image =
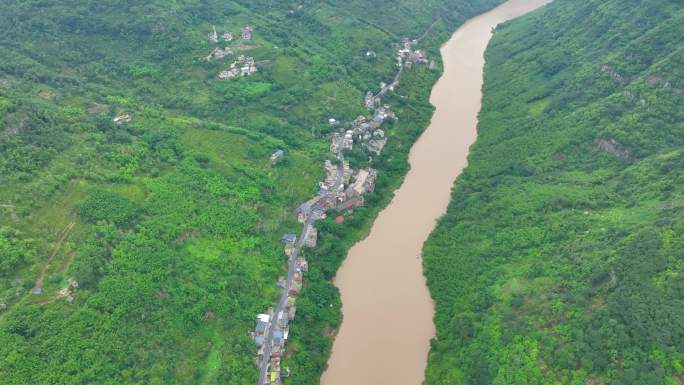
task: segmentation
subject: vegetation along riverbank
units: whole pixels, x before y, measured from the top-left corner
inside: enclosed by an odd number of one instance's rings
[[[684,383],[684,260],[684,152],[684,8],[680,1],[557,0],[547,8],[499,27],[486,54],[484,96],[477,141],[471,150],[470,163],[456,183],[450,208],[424,247],[424,264],[429,285],[436,302],[437,337],[432,347],[427,374],[427,384],[647,384],[672,385]]]
[[[396,68],[396,42],[426,33],[420,43],[430,57],[438,57],[437,48],[462,21],[497,4],[498,0],[452,0],[372,2],[165,1],[138,2],[4,2],[0,24],[0,146],[0,372],[3,383],[200,384],[255,384],[258,375],[254,361],[256,346],[249,334],[256,315],[277,302],[280,291],[274,283],[287,270],[280,237],[299,228],[293,209],[316,193],[334,129],[328,119],[347,122],[369,112],[362,102],[367,90],[378,90],[380,80],[390,84]],[[339,299],[330,280],[349,246],[356,241],[405,174],[408,149],[430,119],[429,90],[439,74],[439,62],[435,71],[423,66],[407,71],[396,91],[386,96],[399,120],[386,130],[389,140],[372,167],[380,171],[375,191],[341,226],[331,218],[319,223],[319,248],[306,253],[311,266],[304,285],[284,362],[291,370],[290,383],[317,383],[330,349],[332,331],[339,325]],[[345,156],[357,170],[366,163],[368,155],[361,146]],[[279,148],[285,155],[277,162],[269,161]]]

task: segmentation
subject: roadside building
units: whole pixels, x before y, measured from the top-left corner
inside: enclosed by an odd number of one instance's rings
[[[263,346],[264,342],[264,337],[262,336],[256,336],[255,335],[254,340],[258,348],[261,348]]]
[[[368,91],[366,95],[364,103],[367,108],[372,111],[373,110],[378,106],[379,101],[375,96],[372,91]]]
[[[288,233],[289,234],[284,234],[281,240],[286,243],[290,243],[294,244],[296,240],[296,236],[297,235]]]
[[[266,322],[261,321],[257,321],[255,328],[255,335],[263,335],[267,329],[269,324]]]
[[[318,233],[316,228],[312,225],[308,225],[306,229],[304,244],[305,247],[309,247],[312,248],[316,247],[317,241],[317,237]]]
[[[299,269],[304,272],[308,272],[308,263],[306,260],[306,259],[300,257],[297,261]]]
[[[345,150],[352,150],[353,148],[353,130],[349,130],[345,132],[344,138],[342,144],[342,149]]]
[[[284,344],[285,340],[283,331],[279,330],[275,330],[273,333],[272,338],[273,336],[273,343],[276,345],[281,346]]]
[[[298,206],[295,212],[298,216],[298,220],[300,223],[304,223],[311,213],[311,203],[309,202],[305,202]]]

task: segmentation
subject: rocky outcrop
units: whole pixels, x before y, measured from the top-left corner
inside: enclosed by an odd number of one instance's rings
[[[598,149],[602,151],[606,152],[612,155],[618,159],[624,162],[630,162],[633,158],[630,150],[626,148],[615,140],[611,138],[612,139],[599,138],[594,141],[594,146]]]

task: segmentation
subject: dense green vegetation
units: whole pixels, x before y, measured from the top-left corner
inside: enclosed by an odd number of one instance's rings
[[[291,208],[315,192],[323,172],[322,163],[328,153],[329,117],[347,122],[364,112],[363,94],[394,75],[394,43],[404,36],[418,36],[428,31],[421,43],[433,56],[450,31],[467,18],[496,4],[499,0],[353,1],[113,1],[99,1],[4,1],[0,18],[0,190],[0,384],[253,384],[256,380],[255,347],[248,335],[255,315],[273,304],[277,295],[275,279],[284,272],[284,255],[279,240],[282,233],[298,229]],[[384,154],[372,162],[382,171],[376,194],[341,227],[330,221],[321,224],[321,248],[310,253],[311,267],[292,334],[290,383],[317,384],[331,345],[329,331],[340,323],[338,294],[329,281],[350,245],[359,237],[405,173],[407,150],[431,116],[427,95],[439,72],[419,68],[407,72],[398,91],[388,99],[399,116]],[[226,42],[238,54],[252,55],[260,65],[258,74],[228,82],[217,80],[216,74],[233,60],[206,62],[205,57],[214,48],[205,37],[212,27],[235,34],[247,23],[256,28],[252,42]],[[286,159],[273,168],[267,157],[277,148],[286,150]],[[115,124],[113,117],[130,114],[130,123]],[[41,294],[29,293],[34,286],[41,286]]]
[[[684,8],[680,1],[557,0],[549,7],[499,27],[487,52],[484,98],[477,143],[472,148],[469,166],[455,184],[452,204],[425,246],[426,275],[437,306],[437,337],[433,343],[427,374],[427,384],[548,384],[675,385],[684,383],[684,49]]]

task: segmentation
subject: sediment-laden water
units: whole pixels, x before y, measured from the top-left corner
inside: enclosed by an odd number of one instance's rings
[[[524,14],[545,4],[551,0],[511,0],[497,8],[470,20],[455,32],[441,50],[444,62],[444,73],[432,90],[431,101],[436,108],[431,124],[411,149],[410,158],[411,170],[390,204],[379,214],[368,237],[353,247],[334,280],[341,292],[344,320],[335,341],[328,368],[322,379],[322,385],[419,385],[423,381],[430,341],[434,334],[432,301],[425,283],[420,256],[423,243],[447,207],[453,182],[467,164],[468,149],[476,139],[477,116],[481,106],[481,92],[485,49],[491,37],[491,31],[497,24]]]

